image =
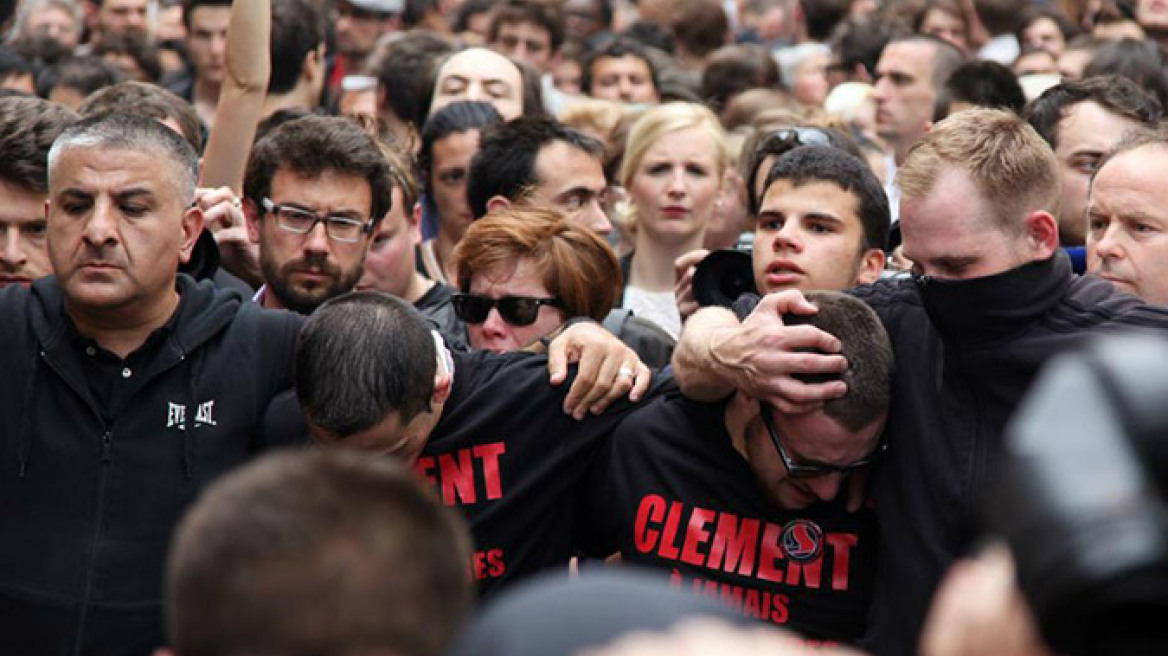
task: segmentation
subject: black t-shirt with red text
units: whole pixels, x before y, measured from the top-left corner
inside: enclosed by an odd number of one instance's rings
[[[451,395],[414,468],[417,473],[432,483],[444,504],[460,507],[469,523],[475,544],[472,568],[481,595],[492,594],[517,579],[548,568],[565,566],[575,551],[575,507],[588,471],[615,427],[634,405],[625,400],[616,401],[604,414],[576,421],[561,410],[572,378],[557,386],[549,384],[546,357],[523,354],[498,355],[484,352],[469,354],[454,353],[455,371]]]
[[[874,513],[868,509],[848,514],[842,498],[795,511],[781,510],[766,497],[747,461],[734,448],[724,423],[725,403],[703,404],[688,400],[672,387],[620,423],[590,478],[592,491],[581,514],[587,523],[586,551],[595,556],[620,551],[623,561],[670,571],[672,584],[695,593],[719,598],[746,615],[774,623],[816,641],[853,642],[863,634],[871,592],[877,541]]]

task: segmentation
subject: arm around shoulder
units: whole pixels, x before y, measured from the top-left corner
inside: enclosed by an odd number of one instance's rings
[[[672,362],[675,378],[684,395],[695,400],[711,402],[725,397],[734,391],[733,376],[726,354],[721,351],[733,346],[732,337],[740,331],[741,325],[733,312],[719,306],[700,309],[688,320],[674,353]]]

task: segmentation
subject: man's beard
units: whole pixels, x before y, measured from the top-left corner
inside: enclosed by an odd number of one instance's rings
[[[363,261],[356,263],[352,270],[344,271],[324,257],[307,257],[291,261],[281,266],[270,258],[261,256],[261,270],[268,288],[286,309],[308,316],[323,302],[351,291],[362,276],[364,267]],[[306,271],[326,275],[331,278],[331,283],[327,283],[308,289],[292,285],[289,281],[292,274]]]

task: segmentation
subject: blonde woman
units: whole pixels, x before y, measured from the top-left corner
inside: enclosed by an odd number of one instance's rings
[[[729,159],[726,137],[716,116],[704,106],[688,103],[669,103],[649,110],[637,120],[630,131],[619,178],[628,195],[631,211],[634,251],[622,261],[627,281],[622,304],[636,315],[654,322],[675,338],[680,334],[681,320],[673,294],[674,280],[674,262],[679,256],[702,246],[705,232],[713,214]]]

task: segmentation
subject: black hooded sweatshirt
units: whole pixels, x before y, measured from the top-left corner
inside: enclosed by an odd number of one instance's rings
[[[0,457],[0,654],[147,654],[162,642],[162,586],[165,555],[171,534],[182,513],[207,483],[266,448],[303,440],[303,434],[270,434],[264,425],[274,396],[292,386],[292,354],[302,318],[292,313],[265,311],[234,293],[178,275],[179,307],[167,325],[154,333],[143,348],[127,358],[111,396],[94,394],[84,360],[97,352],[76,331],[64,313],[62,291],[53,277],[37,280],[30,290],[11,286],[0,291]],[[103,408],[100,396],[118,399]]]

